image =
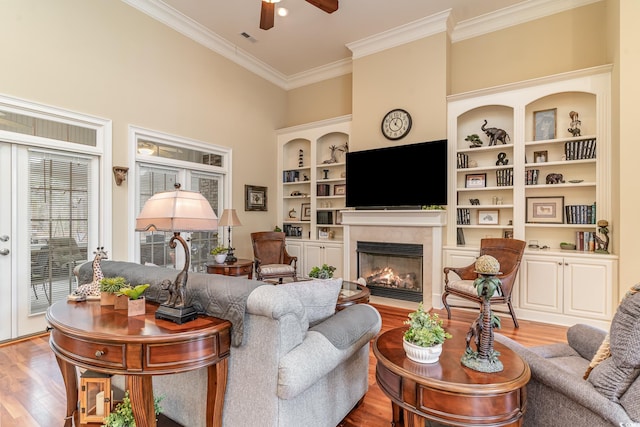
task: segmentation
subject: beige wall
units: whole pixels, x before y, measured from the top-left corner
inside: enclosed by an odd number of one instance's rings
[[[554,15],[456,43],[452,45],[451,56],[451,93],[455,94],[559,73],[591,67],[608,63],[606,52],[606,23],[603,19],[606,9],[605,2],[598,2],[590,5]]]
[[[293,126],[351,114],[352,104],[352,74],[348,74],[291,90],[287,92],[287,122],[285,127]]]
[[[272,229],[275,224],[276,160],[274,129],[284,126],[287,96],[284,91],[119,1],[55,0],[14,0],[2,2],[0,18],[0,50],[4,58],[0,82],[0,93],[113,120],[113,162],[117,165],[127,165],[127,129],[130,124],[233,148],[233,203],[244,226],[234,229],[234,240],[238,256],[251,256],[249,231]],[[127,259],[126,239],[132,232],[127,228],[126,213],[121,203],[114,203],[112,209],[114,224],[114,248],[109,248],[114,259]],[[244,184],[263,185],[270,188],[269,212],[243,212]],[[112,180],[114,200],[126,200],[127,184],[117,188]]]
[[[618,69],[620,90],[619,95],[620,149],[619,163],[620,201],[619,239],[620,269],[620,296],[633,285],[640,281],[640,275],[637,263],[640,258],[640,192],[638,184],[638,165],[640,161],[640,143],[638,139],[639,130],[638,125],[638,101],[640,97],[640,49],[638,43],[640,39],[640,3],[636,0],[619,0],[619,21],[619,50],[617,54],[619,58]]]
[[[357,59],[353,63],[353,100],[351,149],[355,151],[367,149],[414,143],[446,138],[446,110],[448,47],[448,38],[444,32],[436,35]],[[380,127],[384,114],[395,108],[403,108],[411,114],[413,121],[412,129],[408,135],[399,141],[389,141],[382,135]]]

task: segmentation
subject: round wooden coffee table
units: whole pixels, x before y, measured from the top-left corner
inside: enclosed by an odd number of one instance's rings
[[[413,426],[422,425],[424,419],[455,426],[477,426],[481,425],[502,426],[520,426],[526,406],[526,392],[525,387],[530,378],[530,367],[515,353],[499,343],[494,342],[494,349],[501,353],[500,359],[504,366],[504,371],[496,373],[484,373],[475,371],[463,366],[460,361],[466,347],[465,338],[468,327],[447,326],[446,321],[444,327],[454,337],[443,344],[443,352],[438,362],[433,364],[422,364],[411,361],[406,356],[402,346],[402,337],[406,328],[396,328],[383,333],[375,341],[373,350],[377,360],[376,375],[377,383],[385,394],[392,400],[393,426]]]

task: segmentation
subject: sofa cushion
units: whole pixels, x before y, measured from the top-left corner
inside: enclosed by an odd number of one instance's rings
[[[617,401],[625,393],[627,389],[640,373],[640,325],[640,291],[625,297],[618,308],[611,325],[610,336],[610,348],[611,356],[593,368],[589,376],[588,380],[599,392],[612,401]]]
[[[342,350],[347,348],[354,344],[367,331],[373,328],[379,320],[380,316],[364,304],[357,304],[350,307],[349,312],[339,311],[324,321],[309,329],[309,331],[313,331],[321,333],[335,347]]]
[[[584,379],[588,379],[589,374],[593,368],[606,359],[611,356],[610,349],[610,339],[609,334],[607,334],[597,351],[594,355],[584,375]],[[623,298],[623,300],[636,293],[640,291],[640,284],[634,284],[627,292]]]
[[[299,299],[306,311],[309,323],[312,326],[324,320],[334,314],[343,279],[338,277],[338,279],[316,280],[293,282],[278,285],[279,288],[284,290],[291,295]]]
[[[636,422],[640,422],[640,380],[635,380],[631,385],[626,392],[622,395],[620,399],[620,403],[624,408],[630,418]]]

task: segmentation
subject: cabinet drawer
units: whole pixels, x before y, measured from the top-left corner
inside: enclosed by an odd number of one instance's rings
[[[126,369],[126,364],[125,358],[126,350],[126,344],[116,344],[98,341],[91,341],[79,339],[73,339],[66,336],[54,329],[51,333],[51,344],[55,346],[60,353],[70,359],[77,360],[80,364],[116,369]]]

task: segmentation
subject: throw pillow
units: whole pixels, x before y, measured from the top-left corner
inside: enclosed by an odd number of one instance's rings
[[[610,349],[610,337],[608,333],[604,339],[598,350],[592,359],[585,373],[583,378],[587,380],[592,370],[599,364],[611,356]],[[640,283],[631,287],[628,292],[624,296],[622,301],[623,301],[630,296],[640,291]]]
[[[337,278],[339,279],[315,280],[285,283],[277,286],[300,300],[306,311],[308,319],[310,325],[314,325],[322,321],[331,316],[335,313],[337,301],[342,285],[343,278]]]
[[[627,389],[636,379],[640,373],[640,354],[637,350],[640,346],[640,292],[632,292],[623,299],[612,321],[610,332],[610,348],[611,356],[599,364],[591,371],[588,380],[597,390],[607,398],[615,402],[625,393]]]

